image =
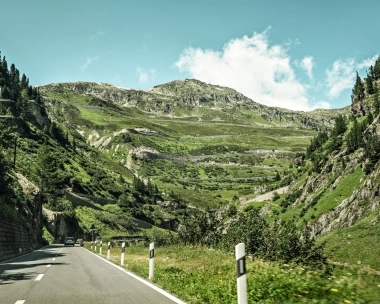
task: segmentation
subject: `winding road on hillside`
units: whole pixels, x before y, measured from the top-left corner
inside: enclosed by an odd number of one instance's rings
[[[138,304],[155,303],[160,304],[185,303],[149,282],[117,266],[81,247],[65,247],[61,245],[51,245],[26,255],[15,259],[0,263],[0,304],[64,304],[71,303],[82,304],[86,303],[97,304],[117,304],[121,303]]]
[[[241,204],[245,204],[253,202],[262,202],[273,198],[274,193],[276,192],[279,194],[287,193],[289,186],[284,186],[286,187],[279,188],[275,190],[267,192],[258,196],[257,197],[245,200],[241,200]]]

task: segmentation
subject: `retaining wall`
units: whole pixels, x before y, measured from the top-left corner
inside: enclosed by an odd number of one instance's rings
[[[16,222],[13,220],[2,218],[0,216],[0,262],[6,260],[28,253],[34,250],[29,230],[22,223]]]

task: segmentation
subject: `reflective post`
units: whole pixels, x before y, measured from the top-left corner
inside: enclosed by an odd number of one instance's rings
[[[236,261],[237,279],[237,294],[238,304],[247,304],[247,292],[246,271],[246,265],[245,248],[245,244],[243,243],[239,243],[239,244],[235,246]]]
[[[100,241],[100,245],[99,254],[102,255],[102,241]]]
[[[154,274],[154,243],[150,243],[149,251],[150,249],[149,256],[149,279],[152,279]]]
[[[122,267],[124,264],[125,249],[125,242],[123,242],[122,245],[121,261],[121,263]]]
[[[110,242],[108,242],[108,245],[107,256],[108,261],[110,258]]]

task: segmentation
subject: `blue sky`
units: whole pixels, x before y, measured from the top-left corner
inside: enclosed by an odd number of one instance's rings
[[[301,0],[238,0],[234,1],[198,0],[187,1],[179,0],[111,0],[107,1],[91,0],[11,0],[0,0],[2,14],[0,22],[0,50],[7,60],[28,76],[32,85],[40,85],[57,82],[89,81],[110,83],[120,87],[145,89],[177,79],[195,78],[210,83],[231,87],[262,104],[298,110],[310,110],[316,108],[340,108],[351,104],[350,96],[357,70],[363,78],[367,67],[374,62],[380,52],[380,41],[377,34],[380,6],[380,1],[324,0],[315,1]]]

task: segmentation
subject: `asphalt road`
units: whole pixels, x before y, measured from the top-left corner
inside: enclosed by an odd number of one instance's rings
[[[67,304],[72,303],[79,304],[86,303],[116,304],[120,303],[137,304],[158,303],[156,304],[177,303],[185,303],[165,292],[149,282],[134,275],[121,268],[116,266],[81,247],[65,247],[61,245],[51,245],[15,259],[0,263],[0,304]]]

